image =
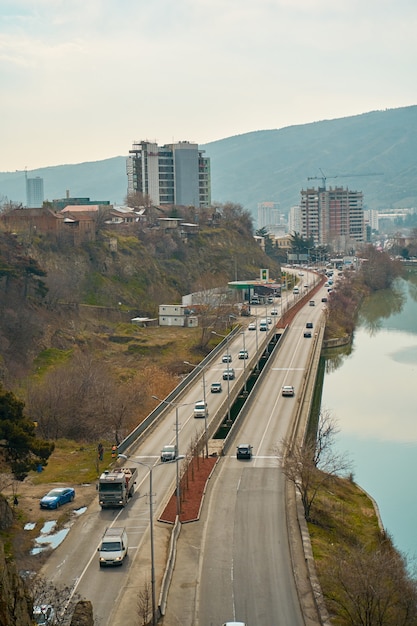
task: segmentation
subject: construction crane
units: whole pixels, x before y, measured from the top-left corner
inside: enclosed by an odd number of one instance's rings
[[[321,180],[322,182],[322,187],[325,191],[326,189],[326,180],[329,178],[344,178],[368,176],[380,176],[384,174],[382,173],[377,173],[349,174],[330,176],[326,176],[321,168],[319,168],[320,171],[322,175],[320,176],[316,176],[308,177],[308,180]]]

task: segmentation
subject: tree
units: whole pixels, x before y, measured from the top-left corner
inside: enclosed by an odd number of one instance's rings
[[[5,461],[9,465],[14,476],[18,480],[24,480],[30,470],[36,469],[38,465],[45,465],[54,448],[54,444],[36,437],[36,425],[23,414],[24,404],[14,396],[12,392],[7,391],[0,387],[0,435]]]
[[[339,618],[337,623],[353,626],[414,626],[417,622],[417,583],[407,575],[405,564],[400,554],[394,549],[390,540],[383,537],[376,548],[366,550],[361,546],[348,546],[327,563],[325,574],[325,597],[328,610]]]
[[[336,476],[348,472],[352,466],[347,456],[333,451],[334,438],[337,433],[336,422],[327,410],[320,413],[318,426],[316,435],[308,437],[304,443],[291,443],[287,441],[283,441],[283,455],[284,459],[283,470],[284,474],[294,485],[301,497],[306,520],[311,521],[311,510],[318,492]]]

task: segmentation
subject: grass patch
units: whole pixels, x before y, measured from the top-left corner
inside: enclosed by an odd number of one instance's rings
[[[314,523],[309,523],[308,527],[317,571],[321,584],[323,584],[320,576],[325,570],[328,560],[342,549],[352,545],[362,545],[371,548],[378,545],[377,539],[380,533],[377,516],[372,501],[367,494],[354,483],[346,479],[337,478],[329,487],[318,494],[312,513],[314,518]]]
[[[56,483],[79,484],[95,482],[98,476],[111,462],[111,444],[103,441],[104,451],[104,458],[98,467],[97,450],[97,444],[82,444],[77,442],[61,439],[56,442],[56,446],[54,451],[49,459],[48,464],[41,473],[35,472],[31,473],[32,482],[36,485],[47,483]]]
[[[37,357],[34,360],[33,366],[36,373],[41,376],[48,370],[52,367],[57,366],[61,364],[66,362],[70,357],[72,353],[72,350],[61,350],[54,348],[48,348],[39,353]]]

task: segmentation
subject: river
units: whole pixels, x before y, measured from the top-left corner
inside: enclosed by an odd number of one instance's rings
[[[347,452],[353,463],[354,480],[368,492],[377,502],[384,526],[397,548],[407,559],[408,565],[413,569],[417,555],[417,304],[417,273],[410,272],[405,279],[397,280],[392,289],[374,294],[363,303],[351,347],[336,353],[327,359],[321,407],[331,413],[337,421],[339,432],[336,443],[337,450]]]

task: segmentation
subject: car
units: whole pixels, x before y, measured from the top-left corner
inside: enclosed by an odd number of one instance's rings
[[[312,329],[313,327],[313,323],[311,322],[307,322],[306,324],[306,328],[308,329]]]
[[[295,390],[293,386],[289,385],[286,385],[282,387],[282,396],[286,396],[291,397],[295,395]]]
[[[277,316],[278,314],[278,310],[276,309],[272,309],[271,311],[271,315],[273,316]]]
[[[309,287],[309,285],[308,284],[304,284],[304,289],[308,289]]]
[[[311,338],[312,336],[312,335],[311,331],[305,331],[304,334],[304,338]]]
[[[301,271],[297,274],[300,276],[304,276],[304,272],[301,272]]]
[[[43,604],[41,605],[35,605],[33,608],[33,620],[36,624],[40,626],[44,626],[51,625],[55,623],[55,612],[54,608],[50,605]]]
[[[267,322],[269,325],[272,324],[272,320],[271,317],[267,317]]]
[[[237,459],[251,459],[252,455],[252,446],[249,444],[240,444],[237,446],[237,450],[236,455]]]
[[[222,356],[222,362],[224,363],[228,363],[232,361],[232,356],[230,354],[226,354]]]
[[[240,350],[238,355],[238,359],[248,359],[248,351],[246,350]]]
[[[233,368],[228,368],[223,371],[223,380],[233,380],[235,377],[235,372]]]
[[[326,303],[328,302],[328,298],[327,297],[323,297],[321,300],[322,303]]]
[[[221,382],[213,382],[210,389],[211,391],[211,393],[221,393],[222,391],[222,386]]]
[[[221,626],[246,626],[244,622],[240,622],[232,621],[234,622],[229,622],[223,623],[223,625]]]
[[[315,302],[314,300],[310,300],[309,305],[310,306],[315,306]]]
[[[256,323],[253,323],[253,322],[248,325],[248,330],[251,331],[255,331],[256,329]]]
[[[75,496],[75,490],[72,488],[54,488],[45,495],[40,499],[40,508],[45,509],[58,509],[61,505],[74,500]]]

